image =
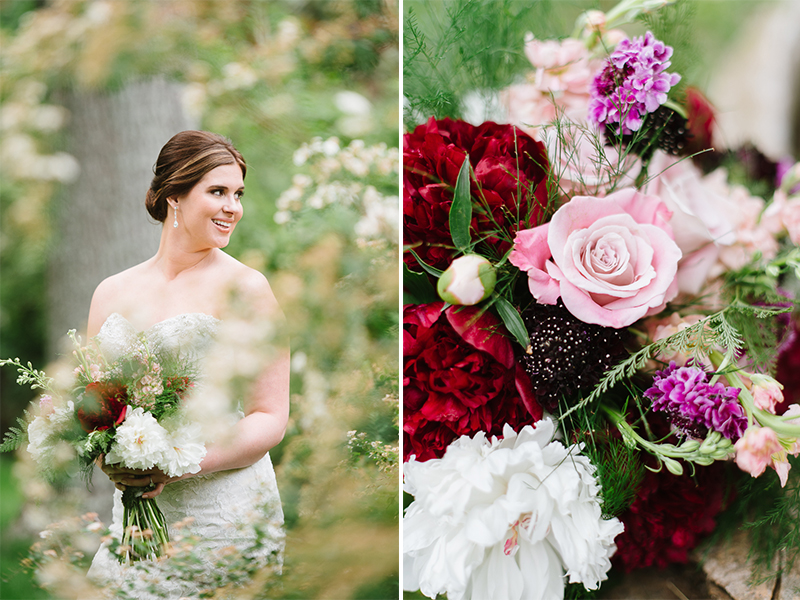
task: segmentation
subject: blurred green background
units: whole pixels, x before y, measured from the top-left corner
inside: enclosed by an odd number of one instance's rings
[[[294,174],[308,172],[308,165],[295,164],[293,153],[314,138],[338,138],[339,148],[361,139],[367,148],[397,149],[399,140],[399,5],[391,0],[51,0],[1,0],[0,13],[0,357],[19,357],[42,369],[56,356],[58,338],[68,327],[85,328],[87,293],[106,275],[114,239],[142,227],[156,246],[129,241],[143,256],[117,248],[117,271],[155,253],[159,226],[146,222],[143,200],[149,180],[135,182],[137,217],[118,217],[125,209],[113,169],[88,181],[90,151],[117,162],[118,173],[126,174],[126,160],[155,163],[157,151],[138,158],[135,141],[147,133],[148,123],[189,124],[230,137],[248,162],[244,218],[226,252],[266,274],[287,316],[292,340],[292,413],[286,439],[272,451],[286,516],[287,540],[284,577],[252,593],[262,598],[398,598],[398,472],[396,464],[398,387],[398,262],[396,233],[383,231],[367,240],[355,233],[367,210],[366,203],[295,210],[288,222],[275,223],[276,199],[291,186]],[[85,492],[48,490],[23,472],[18,456],[0,455],[0,598],[60,598],[41,589],[19,564],[42,524],[99,501]],[[17,374],[7,368],[0,373],[0,424],[6,432],[33,395],[13,382]],[[396,170],[342,178],[373,186],[385,201],[396,202],[399,175]],[[362,432],[362,447],[374,442],[385,451],[377,460],[367,451],[351,452],[347,432]],[[119,107],[145,108],[154,112],[153,120],[137,121]],[[158,148],[175,132],[163,128]],[[50,589],[68,589],[50,580]],[[171,114],[158,113],[169,104]]]

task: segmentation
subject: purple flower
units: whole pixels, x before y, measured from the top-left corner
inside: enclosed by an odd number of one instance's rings
[[[735,442],[743,433],[747,427],[747,420],[742,407],[738,402],[739,388],[728,387],[720,382],[711,385],[708,381],[708,374],[700,368],[693,366],[678,367],[673,360],[665,370],[656,372],[652,385],[643,395],[652,402],[653,410],[666,412],[673,426],[692,437],[704,437],[708,429],[717,431],[727,438]]]
[[[610,125],[618,122],[617,132],[627,135],[639,130],[646,115],[655,111],[667,101],[667,91],[681,80],[679,74],[665,72],[671,63],[672,48],[655,38],[650,31],[645,36],[622,41],[606,60],[606,67],[595,77],[591,91],[592,98],[589,109],[590,119],[599,125]]]

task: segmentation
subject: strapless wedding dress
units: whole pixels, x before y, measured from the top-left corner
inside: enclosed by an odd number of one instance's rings
[[[165,486],[157,501],[170,527],[170,540],[189,535],[200,541],[195,550],[202,562],[182,571],[170,565],[170,559],[156,562],[144,561],[133,566],[122,565],[103,542],[93,560],[88,577],[98,583],[119,590],[138,600],[153,598],[195,598],[204,590],[225,581],[224,565],[226,560],[237,561],[240,570],[244,560],[249,566],[268,565],[281,569],[283,547],[283,515],[274,471],[268,454],[250,467],[195,476]],[[111,360],[129,352],[144,340],[154,354],[178,355],[182,361],[200,361],[214,340],[220,321],[203,313],[183,314],[158,323],[140,334],[124,317],[115,313],[107,319],[95,339],[106,357]],[[123,509],[120,490],[114,493],[112,534],[121,537]],[[192,518],[191,524],[178,530],[172,525]]]

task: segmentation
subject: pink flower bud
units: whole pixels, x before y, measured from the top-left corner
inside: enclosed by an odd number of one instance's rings
[[[440,297],[446,302],[456,305],[475,305],[489,296],[494,289],[496,282],[496,275],[493,267],[489,261],[480,255],[465,255],[454,260],[448,269],[443,273],[438,282],[437,289]]]
[[[781,481],[781,486],[785,485],[788,475],[789,465],[786,457],[786,453],[779,441],[776,432],[769,428],[752,425],[745,432],[744,436],[738,440],[734,446],[736,452],[735,461],[739,468],[755,477],[761,476],[767,466],[772,466],[778,474]]]
[[[771,377],[754,373],[750,378],[754,385],[751,390],[756,408],[775,414],[775,406],[784,400],[782,392],[783,385]]]
[[[39,400],[39,404],[40,412],[41,416],[47,416],[54,412],[53,405],[52,397],[46,394],[41,396]]]

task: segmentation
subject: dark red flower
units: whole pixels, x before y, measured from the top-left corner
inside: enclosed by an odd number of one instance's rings
[[[423,261],[443,270],[449,265],[455,252],[449,229],[449,212],[458,173],[467,153],[475,173],[470,185],[473,197],[484,198],[488,211],[473,208],[472,240],[484,239],[486,247],[500,257],[510,248],[516,231],[537,225],[547,200],[546,184],[548,164],[545,147],[514,126],[487,122],[477,127],[462,121],[454,121],[448,118],[438,121],[433,118],[404,137],[403,161],[404,173],[403,204],[404,245],[412,246]],[[420,270],[413,255],[407,253],[405,260],[411,269]]]
[[[88,432],[107,429],[112,426],[120,424],[125,419],[128,395],[126,386],[113,383],[99,382],[92,382],[85,387],[81,404],[76,413],[83,429]]]
[[[685,103],[687,111],[687,124],[689,131],[689,144],[686,149],[686,154],[692,154],[712,148],[712,139],[715,122],[715,115],[713,106],[710,102],[697,88],[687,86],[685,94]]]
[[[620,517],[626,530],[615,539],[618,550],[612,559],[613,563],[627,572],[644,567],[655,566],[662,568],[674,563],[687,563],[690,551],[716,526],[715,517],[724,509],[727,498],[724,464],[716,463],[706,467],[698,467],[693,478],[687,466],[683,475],[677,477],[665,469],[656,474],[646,469],[641,486],[633,503]]]
[[[530,380],[517,362],[506,330],[494,315],[474,307],[451,307],[443,311],[444,303],[405,306],[403,347],[404,359],[403,399],[404,413],[404,460],[413,455],[422,461],[441,456],[451,442],[462,435],[473,435],[479,431],[501,436],[503,425],[507,423],[517,430],[542,418],[542,409],[536,402]]]
[[[793,323],[790,332],[781,346],[778,354],[776,378],[784,387],[783,392],[784,400],[777,412],[782,413],[791,404],[800,403],[800,330],[797,323]]]

